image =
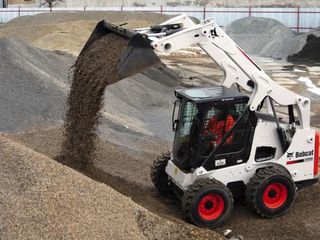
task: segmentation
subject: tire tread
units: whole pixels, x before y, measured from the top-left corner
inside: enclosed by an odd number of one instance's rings
[[[162,179],[160,179],[161,175],[165,169],[165,168],[167,164],[170,159],[170,152],[166,152],[159,156],[157,158],[153,163],[151,167],[150,177],[152,182],[154,185],[158,190],[158,191],[164,195],[166,195],[170,194],[170,191],[162,188],[162,186],[160,186],[160,181],[162,181]]]
[[[291,180],[291,181],[295,188],[295,185],[289,173],[286,171],[280,168],[274,167],[267,167],[265,168],[259,169],[253,177],[252,177],[247,185],[246,194],[246,201],[249,206],[254,209],[257,214],[263,217],[268,218],[276,217],[283,214],[284,212],[280,213],[276,215],[269,215],[261,211],[257,203],[256,199],[256,195],[259,187],[262,182],[271,177],[277,176],[281,175],[286,177]]]
[[[184,195],[181,202],[181,206],[184,213],[186,217],[187,221],[192,222],[191,210],[194,198],[200,191],[209,187],[215,186],[216,187],[222,188],[227,194],[227,195],[231,202],[231,209],[228,211],[231,213],[233,208],[233,204],[234,202],[232,193],[229,188],[219,181],[215,179],[205,178],[201,178],[203,179],[196,180],[189,188],[184,194]],[[216,226],[213,227],[216,227],[222,224],[226,219],[222,219]]]

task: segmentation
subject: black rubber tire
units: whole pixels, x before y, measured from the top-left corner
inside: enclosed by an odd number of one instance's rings
[[[170,182],[168,176],[165,171],[167,164],[170,159],[170,152],[166,152],[168,153],[163,153],[162,155],[158,156],[151,167],[151,171],[150,176],[153,183],[159,192],[165,196],[172,195],[172,191],[170,187]]]
[[[295,199],[296,193],[296,186],[289,173],[286,172],[286,171],[276,167],[266,167],[258,170],[254,176],[252,177],[247,185],[246,194],[246,200],[247,204],[253,208],[257,214],[263,217],[270,218],[279,216],[287,212],[292,205]],[[278,207],[270,208],[265,204],[263,195],[266,188],[272,184],[280,184],[285,187],[287,192],[286,197],[283,203]]]
[[[228,187],[215,179],[204,178],[195,181],[184,194],[182,198],[182,209],[184,212],[188,221],[200,227],[214,228],[219,226],[223,224],[230,216],[233,208],[233,197],[231,192]],[[199,212],[199,204],[202,199],[207,196],[212,194],[219,195],[223,199],[224,205],[222,212],[218,217],[213,220],[209,220],[202,218]]]

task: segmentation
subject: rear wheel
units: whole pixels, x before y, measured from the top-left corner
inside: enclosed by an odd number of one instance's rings
[[[225,185],[218,181],[214,179],[204,178],[206,179],[200,179],[194,182],[184,194],[182,201],[182,208],[186,215],[187,219],[196,225],[200,227],[205,227],[212,228],[217,227],[224,223],[228,218],[231,214],[233,207],[233,199],[231,191]]]
[[[170,181],[167,174],[166,175],[165,169],[169,160],[170,160],[170,152],[167,152],[157,157],[157,158],[153,163],[153,164],[151,168],[151,172],[150,176],[153,183],[159,192],[164,195],[171,195],[172,193],[170,186]]]
[[[246,195],[246,199],[248,204],[260,215],[267,218],[276,217],[281,215],[285,213],[291,207],[293,203],[295,198],[296,188],[294,183],[291,177],[288,173],[281,169],[274,167],[269,167],[258,170],[256,174],[251,178],[247,186]]]

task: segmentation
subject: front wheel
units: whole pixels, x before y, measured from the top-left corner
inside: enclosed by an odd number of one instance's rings
[[[296,188],[294,183],[290,175],[286,172],[278,168],[274,167],[269,167],[258,170],[256,174],[251,178],[247,186],[246,195],[247,203],[260,215],[267,218],[276,217],[281,215],[285,213],[292,205],[294,201],[296,192]]]
[[[166,175],[165,169],[170,159],[170,152],[167,152],[157,157],[157,158],[153,163],[151,170],[150,176],[153,183],[159,192],[163,195],[167,196],[172,194],[172,192],[170,186],[170,181],[167,174]]]
[[[233,208],[233,197],[231,192],[227,186],[218,181],[214,179],[204,178],[205,179],[200,179],[194,182],[184,194],[182,201],[182,208],[186,215],[187,219],[196,225],[200,227],[204,227],[213,228],[217,227],[224,223],[230,216]]]

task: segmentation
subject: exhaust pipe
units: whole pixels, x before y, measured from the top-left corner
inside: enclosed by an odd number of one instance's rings
[[[159,57],[155,54],[150,41],[147,36],[129,30],[109,23],[103,20],[98,23],[90,37],[81,52],[80,55],[84,53],[92,44],[100,38],[112,33],[119,35],[125,38],[130,39],[128,45],[118,60],[116,66],[113,70],[111,76],[111,82],[108,83],[111,84],[140,72],[160,62]]]

